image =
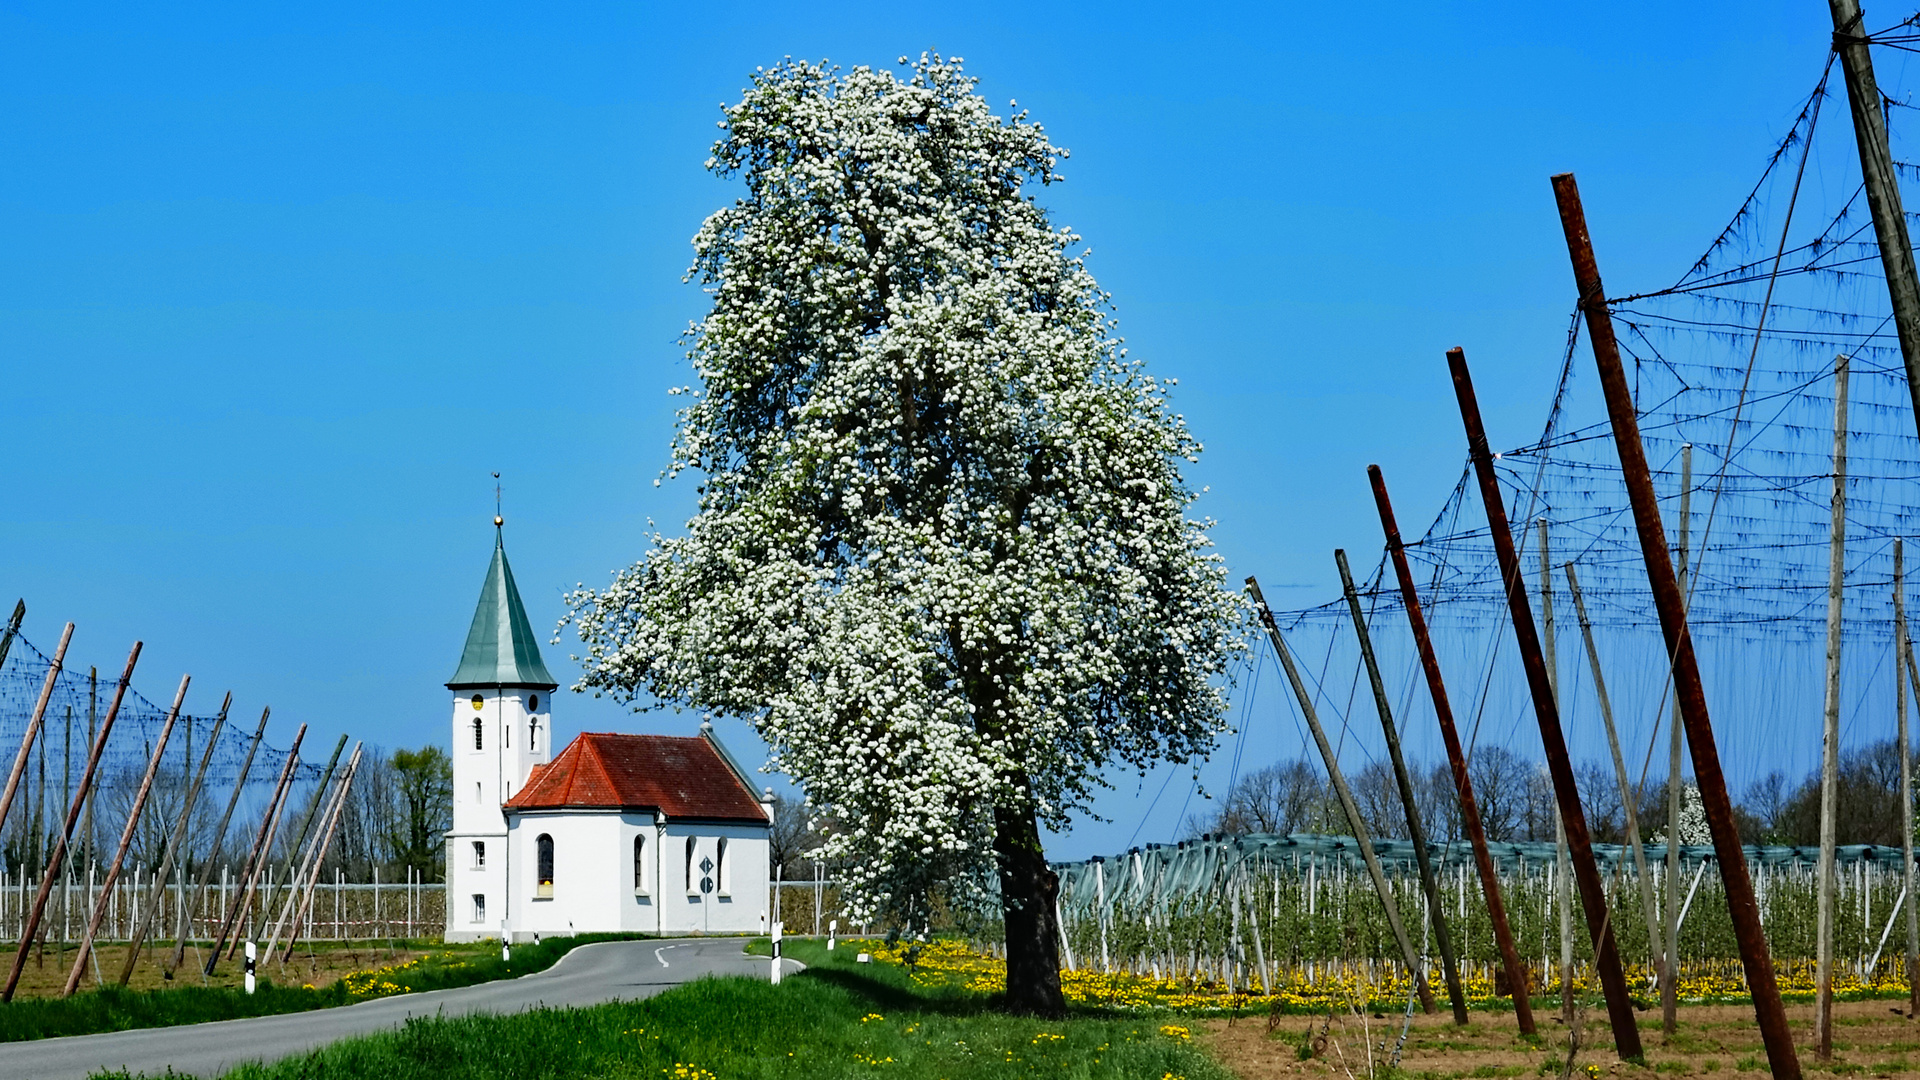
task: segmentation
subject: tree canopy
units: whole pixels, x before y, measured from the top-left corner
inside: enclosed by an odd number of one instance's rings
[[[1065,156],[1024,113],[997,117],[957,60],[927,55],[894,74],[790,61],[761,72],[724,118],[708,167],[744,183],[744,196],[703,223],[691,273],[711,294],[711,308],[685,339],[698,385],[687,388],[668,474],[699,473],[699,508],[682,536],[655,535],[643,557],[605,588],[572,593],[571,614],[585,645],[583,689],[747,718],[831,825],[823,855],[845,865],[850,900],[913,922],[934,886],[997,879],[1009,922],[1010,989],[1020,982],[1023,956],[1044,969],[1053,949],[1051,888],[1036,825],[1064,826],[1089,800],[1110,763],[1134,767],[1206,753],[1224,724],[1224,675],[1242,645],[1243,604],[1225,581],[1180,469],[1201,451],[1159,382],[1128,356],[1074,233],[1053,227],[1034,197]]]

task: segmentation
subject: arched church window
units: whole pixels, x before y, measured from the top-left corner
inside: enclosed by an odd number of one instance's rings
[[[474,741],[474,749],[479,750],[484,749],[483,738],[483,720],[479,717],[475,717],[472,723],[472,729]]]
[[[477,924],[484,923],[486,918],[485,894],[471,894],[471,916],[472,922]]]
[[[685,856],[685,876],[687,892],[691,895],[697,895],[699,891],[699,877],[696,864],[697,850],[697,838],[690,836],[686,839]]]
[[[645,835],[635,835],[633,843],[633,886],[636,894],[643,894],[647,892],[647,886],[645,856]]]
[[[537,886],[536,896],[551,897],[553,893],[554,869],[554,845],[552,837],[548,834],[541,834],[536,840]]]
[[[472,869],[479,870],[485,868],[486,862],[485,844],[481,841],[473,841],[472,846]]]
[[[717,840],[717,892],[722,895],[730,895],[730,870],[729,847],[727,838],[722,837]]]
[[[484,799],[482,790],[482,786],[480,782],[475,782],[475,803],[483,803]]]

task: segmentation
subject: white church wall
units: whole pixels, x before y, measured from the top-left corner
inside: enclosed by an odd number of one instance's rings
[[[764,826],[739,823],[706,823],[668,820],[661,849],[661,887],[659,891],[663,933],[756,933],[762,931],[768,896],[768,829]],[[703,878],[711,878],[711,891],[703,890]],[[723,861],[720,840],[727,841]]]

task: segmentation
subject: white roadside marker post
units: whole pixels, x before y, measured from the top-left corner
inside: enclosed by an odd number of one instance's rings
[[[507,920],[503,918],[501,924],[502,950],[502,958],[503,962],[510,962],[510,941]]]
[[[783,925],[781,921],[776,920],[772,923],[771,942],[772,961],[771,966],[771,984],[777,986],[781,981],[781,948]]]
[[[244,977],[245,992],[249,995],[255,994],[256,984],[256,943],[250,940],[245,943]]]
[[[836,943],[835,936],[837,932],[837,920],[830,920],[828,927],[827,943],[826,947],[828,951],[834,951]]]

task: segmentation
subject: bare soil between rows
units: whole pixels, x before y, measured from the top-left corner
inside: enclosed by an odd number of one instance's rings
[[[1400,1034],[1401,1015],[1348,1014],[1331,1017],[1282,1016],[1271,1022],[1263,1016],[1211,1020],[1196,1026],[1195,1035],[1213,1056],[1242,1080],[1321,1075],[1367,1077],[1386,1064],[1382,1041],[1389,1050]],[[1594,1007],[1582,1013],[1571,1075],[1576,1077],[1646,1075],[1741,1077],[1770,1075],[1752,1008],[1745,1005],[1682,1005],[1673,1038],[1662,1034],[1658,1009],[1638,1013],[1646,1068],[1619,1061],[1604,1010]],[[1569,1030],[1554,1007],[1536,1004],[1537,1045],[1521,1039],[1513,1013],[1474,1011],[1469,1026],[1457,1028],[1444,1008],[1438,1016],[1416,1015],[1399,1066],[1401,1076],[1431,1078],[1565,1075],[1570,1048]],[[1804,1073],[1887,1077],[1920,1077],[1920,1022],[1906,1016],[1904,1000],[1836,1002],[1832,1062],[1814,1060],[1812,1004],[1790,1004],[1787,1009]],[[1299,1047],[1319,1040],[1319,1054],[1303,1060]]]

